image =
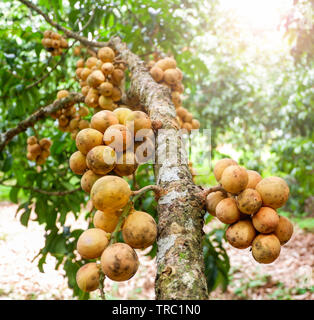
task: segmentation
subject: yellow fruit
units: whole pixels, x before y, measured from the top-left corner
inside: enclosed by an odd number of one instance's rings
[[[106,76],[113,73],[114,69],[114,67],[112,63],[108,62],[104,63],[103,63],[101,67],[101,70]]]
[[[94,147],[100,145],[102,145],[103,134],[100,132],[94,129],[90,128],[87,128],[82,130],[77,134],[76,139],[76,145],[79,151],[85,155]]]
[[[231,224],[239,220],[240,218],[240,212],[237,207],[236,202],[233,198],[227,198],[222,200],[217,204],[216,209],[216,217],[222,222],[227,224]]]
[[[85,66],[86,64],[86,67],[90,69],[95,66],[96,66],[96,65],[98,61],[99,60],[95,57],[89,57],[86,61]]]
[[[115,151],[111,148],[110,147],[101,145],[102,146],[96,146],[89,151],[86,157],[86,159],[87,167],[95,173],[101,175],[105,175],[111,171],[114,168],[116,160],[116,155]]]
[[[82,188],[85,192],[90,193],[91,189],[93,185],[98,179],[102,177],[103,176],[95,174],[92,170],[87,170],[83,175],[81,179],[81,186]]]
[[[101,108],[105,110],[113,111],[114,109],[113,101],[111,97],[107,97],[102,95],[99,98],[98,103]]]
[[[200,122],[196,119],[192,119],[191,125],[192,123],[192,129],[199,129],[200,127]]]
[[[84,82],[92,72],[92,70],[88,68],[85,67],[85,69],[84,67],[80,73],[80,77]]]
[[[263,179],[256,185],[256,189],[262,197],[263,205],[276,209],[281,207],[285,204],[288,199],[289,195],[289,188],[286,182],[282,178],[276,177],[269,177],[264,179]]]
[[[121,90],[117,87],[113,87],[112,92],[112,93],[111,97],[114,102],[116,102],[120,100],[122,96],[122,94]]]
[[[94,184],[91,190],[91,198],[94,205],[96,209],[103,211],[110,209],[117,210],[122,208],[128,203],[131,193],[130,187],[126,181],[119,177],[113,176],[106,176],[97,180]]]
[[[230,166],[226,167],[222,174],[220,182],[224,190],[231,193],[235,194],[239,193],[244,190],[248,182],[248,175],[246,169],[240,166],[236,165],[232,165]]]
[[[143,164],[155,159],[155,146],[154,142],[150,139],[146,139],[142,142],[135,142],[134,147],[136,157],[138,165],[139,164]],[[145,130],[143,129],[138,132],[138,133],[141,131]]]
[[[234,247],[240,249],[244,249],[249,247],[252,243],[256,235],[256,232],[250,220],[241,220],[229,226],[226,232],[226,237],[229,243]]]
[[[114,281],[124,281],[128,280],[134,276],[137,271],[139,265],[139,261],[136,252],[128,245],[124,243],[114,243],[107,248],[103,253],[101,257],[101,264],[102,270],[107,277]]]
[[[283,245],[289,241],[293,233],[293,226],[289,219],[283,216],[279,216],[279,222],[274,232],[274,233],[279,240],[281,245]]]
[[[87,167],[86,163],[86,159],[85,155],[80,152],[81,151],[76,151],[76,152],[72,154],[69,160],[69,164],[71,169],[75,174],[82,175],[86,171]]]
[[[143,249],[148,247],[154,243],[156,239],[157,235],[157,226],[155,221],[152,216],[145,212],[139,211],[133,211],[125,220],[124,225],[123,223],[122,233],[124,241],[133,248]]]
[[[90,126],[89,121],[82,119],[78,122],[78,128],[81,130],[87,128],[91,127]]]
[[[176,61],[172,58],[169,57],[162,59],[156,62],[155,66],[159,67],[160,68],[164,71],[168,69],[172,69],[176,68]]]
[[[135,135],[139,130],[144,129],[151,129],[151,121],[147,114],[141,111],[134,111],[128,115],[125,120],[126,122],[126,124],[129,129],[129,130],[133,131],[132,129],[134,129],[134,133]]]
[[[221,178],[223,171],[229,166],[233,165],[237,165],[237,163],[235,160],[227,158],[222,159],[218,160],[214,167],[214,174],[217,182],[219,182]]]
[[[60,90],[57,94],[57,99],[61,99],[67,97],[69,94],[70,93],[66,90]]]
[[[179,81],[180,76],[179,72],[175,69],[168,69],[164,71],[164,80],[167,84],[172,85],[173,85]]]
[[[127,151],[125,152],[120,154],[117,159],[117,163],[114,169],[114,172],[120,176],[128,176],[132,174],[136,171],[138,165],[137,164],[136,158],[135,154],[131,151]]]
[[[206,206],[207,210],[211,215],[216,216],[216,208],[219,202],[227,197],[226,194],[220,191],[216,191],[218,192],[213,192],[209,194],[208,195],[206,198]]]
[[[38,155],[36,154],[35,154],[28,152],[26,156],[28,160],[33,161],[35,161]]]
[[[41,148],[39,144],[37,142],[36,144],[30,145],[27,146],[27,150],[28,152],[33,154],[37,156],[41,153]]]
[[[113,50],[109,47],[104,47],[99,49],[97,55],[99,59],[103,62],[113,62],[114,58],[115,58],[115,54]]]
[[[77,249],[79,254],[85,259],[92,259],[100,257],[105,248],[107,247],[109,243],[106,232],[100,229],[96,228],[92,228],[83,232],[80,236],[77,243]]]
[[[252,247],[252,254],[255,260],[260,263],[267,264],[271,263],[277,259],[280,254],[281,248],[280,243],[277,237],[273,234],[266,235],[262,234],[260,234],[253,240]]]
[[[184,107],[180,107],[176,109],[176,112],[180,119],[184,119],[184,118],[188,113],[188,112]]]
[[[106,96],[104,97],[108,97],[112,95],[113,87],[113,85],[109,82],[105,82],[101,83],[101,84],[98,89],[101,95]]]
[[[34,136],[30,136],[29,138],[28,136],[27,143],[27,144],[32,145],[36,144],[37,142],[37,138]]]
[[[84,68],[84,63],[85,65],[84,59],[79,59],[76,64],[76,67],[79,68]]]
[[[96,88],[102,83],[105,81],[105,78],[103,74],[100,70],[95,70],[88,76],[87,80],[88,86],[95,88]]]
[[[108,110],[102,110],[93,115],[93,116],[91,119],[91,127],[103,133],[107,130],[106,129],[113,125],[118,124],[119,122],[114,112],[112,112]]]
[[[78,114],[82,117],[84,117],[88,115],[89,113],[89,111],[87,107],[80,107],[78,111]]]
[[[93,263],[88,263],[81,267],[78,271],[76,275],[76,281],[78,286],[82,291],[86,292],[90,292],[96,290],[99,286],[100,271],[96,263],[92,262]]]
[[[114,69],[114,70],[111,75],[113,84],[118,85],[120,85],[121,82],[124,77],[124,72],[120,69]]]
[[[96,94],[93,92],[92,92],[89,90],[86,96],[84,101],[86,105],[92,108],[95,108],[99,106],[99,98],[98,94]]]
[[[118,124],[114,125],[113,125],[106,129],[103,138],[104,143],[112,148],[117,152],[121,152],[125,150],[130,147],[133,141],[131,133],[126,126]]]
[[[117,118],[120,124],[124,125],[126,124],[126,120],[129,115],[132,114],[133,111],[130,109],[126,107],[120,107],[116,109],[113,112]]]
[[[269,233],[274,232],[279,223],[279,217],[277,213],[274,209],[267,207],[263,207],[253,216],[252,221],[254,226],[256,230],[262,233]]]
[[[111,211],[103,211],[97,210],[93,218],[93,223],[95,227],[104,230],[105,232],[112,233],[115,229],[119,220],[119,212]]]
[[[246,187],[247,188],[255,189],[256,186],[262,179],[261,175],[256,171],[252,170],[247,170],[248,176],[248,183]]]
[[[159,82],[163,80],[164,73],[162,69],[158,67],[155,66],[151,68],[150,73],[153,79],[157,82]]]
[[[241,212],[249,215],[253,214],[259,210],[262,205],[262,201],[261,197],[257,191],[249,188],[244,190],[237,196],[237,205],[239,209]]]

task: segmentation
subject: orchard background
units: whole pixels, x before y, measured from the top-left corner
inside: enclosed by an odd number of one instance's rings
[[[260,4],[256,1],[237,1],[238,7],[231,1],[97,1],[40,1],[31,1],[59,25],[92,40],[105,42],[116,36],[120,37],[130,50],[148,63],[155,51],[174,57],[183,73],[184,95],[183,104],[201,124],[201,128],[209,128],[211,132],[211,150],[212,164],[225,157],[231,157],[246,168],[259,171],[263,177],[274,175],[282,177],[289,183],[290,199],[279,212],[295,221],[297,244],[282,250],[286,257],[293,256],[305,263],[292,267],[288,258],[270,265],[260,273],[255,261],[237,260],[238,254],[227,245],[223,236],[225,227],[210,215],[205,215],[205,234],[203,245],[206,249],[205,271],[208,288],[212,298],[245,299],[262,297],[270,299],[313,298],[313,286],[309,279],[303,283],[292,282],[290,286],[280,279],[291,279],[304,266],[303,276],[313,269],[313,167],[313,51],[313,1],[266,1]],[[82,262],[75,252],[77,237],[92,224],[93,207],[88,203],[89,197],[80,188],[80,179],[70,171],[68,163],[71,154],[76,151],[75,142],[68,133],[59,131],[56,123],[51,117],[46,117],[13,138],[3,149],[0,156],[0,194],[2,202],[0,251],[7,260],[13,253],[21,257],[22,252],[16,252],[12,244],[30,249],[34,242],[14,242],[15,236],[6,228],[18,219],[26,227],[35,228],[34,221],[42,227],[43,246],[38,253],[26,258],[34,261],[32,267],[44,272],[46,266],[53,264],[63,273],[75,297],[85,299],[90,297],[76,286],[75,275]],[[75,50],[80,43],[76,39],[68,38],[69,47],[60,56],[52,57],[41,43],[45,29],[54,29],[43,17],[20,1],[3,1],[0,6],[0,92],[1,118],[0,131],[5,133],[40,108],[53,103],[59,90],[65,89],[72,92],[80,92],[79,84],[75,79],[76,61],[89,55],[83,46],[80,56]],[[51,154],[40,168],[26,158],[26,139],[33,134],[52,139]],[[126,298],[153,298],[152,294],[140,294],[153,289],[155,259],[151,261],[146,272],[121,287],[123,292],[133,290],[133,296],[124,294]],[[155,184],[153,166],[146,163],[137,169],[136,178],[129,181],[132,188]],[[147,212],[157,219],[157,204],[153,193],[147,193],[137,204],[137,208]],[[15,298],[16,285],[5,282],[6,267],[3,263],[0,274],[0,297]],[[209,174],[195,175],[195,184],[207,187],[216,185],[212,169]],[[107,298],[122,297],[109,282]],[[273,280],[264,271],[271,272],[281,269],[281,278]],[[9,206],[18,212],[15,218],[9,218],[8,201],[18,206]],[[157,248],[155,243],[145,254],[154,259]],[[195,173],[206,171],[205,165],[194,164]],[[244,273],[249,263],[252,274]],[[94,292],[90,298],[99,299],[99,294]],[[22,271],[20,281],[27,283]],[[142,285],[149,276],[148,287]],[[125,85],[130,88],[129,77]],[[30,237],[25,228],[25,238]],[[72,293],[61,297],[70,298]]]

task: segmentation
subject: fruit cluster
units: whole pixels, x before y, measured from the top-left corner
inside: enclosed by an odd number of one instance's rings
[[[42,40],[42,45],[50,52],[52,56],[57,56],[62,54],[62,50],[68,47],[68,44],[66,40],[59,34],[50,30],[46,30],[44,33],[44,37]]]
[[[200,124],[197,119],[193,119],[193,115],[186,109],[182,105],[182,100],[181,95],[184,91],[184,87],[182,83],[183,75],[182,71],[177,67],[176,59],[169,57],[164,58],[158,60],[158,56],[154,58],[157,60],[153,60],[148,63],[148,68],[150,69],[150,73],[153,79],[157,82],[170,88],[172,101],[176,109],[177,116],[177,120],[180,126],[180,128],[185,129],[189,132],[193,129],[200,129]]]
[[[81,118],[86,117],[89,113],[88,108],[83,106],[78,109],[76,107],[73,103],[69,103],[66,107],[59,110],[52,114],[51,115],[53,119],[58,119],[59,126],[59,130],[66,132],[71,132],[72,139],[75,139],[78,132],[83,129],[90,127],[89,121]],[[70,93],[66,90],[62,90],[57,93],[57,99],[61,99],[67,97]]]
[[[46,138],[42,138],[42,139],[38,141],[38,139],[34,136],[30,136],[27,140],[27,159],[31,161],[35,161],[37,165],[41,165],[45,163],[47,158],[50,154],[50,148],[52,144],[50,140]]]
[[[97,210],[93,218],[94,227],[83,232],[79,238],[77,244],[77,248],[78,252],[83,259],[96,259],[100,258],[100,266],[95,262],[88,263],[79,269],[76,276],[77,283],[81,290],[89,292],[95,290],[99,287],[100,277],[100,267],[105,276],[115,281],[124,281],[128,280],[135,275],[139,265],[138,257],[134,249],[143,249],[148,247],[155,242],[157,234],[157,226],[155,221],[148,213],[140,211],[136,211],[133,207],[129,207],[131,192],[129,185],[124,179],[116,176],[107,175],[98,179],[93,185],[91,189],[91,199],[94,206]],[[121,228],[124,243],[109,241],[112,232],[120,231]]]
[[[239,166],[235,160],[225,158],[217,162],[214,168],[214,174],[216,179],[222,187],[222,191],[218,191],[209,193],[206,199],[206,204],[207,210],[210,214],[215,216],[222,222],[230,225],[226,231],[226,239],[233,246],[239,249],[244,249],[252,246],[252,255],[257,262],[266,264],[271,263],[277,259],[280,253],[281,246],[288,242],[293,233],[293,225],[285,216],[279,216],[276,210],[284,205],[288,199],[289,195],[289,188],[286,182],[282,178],[274,177],[262,178],[258,172],[251,170],[247,170],[243,167]]]
[[[89,57],[85,62],[84,59],[78,59],[76,67],[76,75],[80,82],[81,89],[84,96],[86,105],[93,108],[98,108],[111,111],[118,107],[114,104],[121,99],[122,93],[120,87],[124,78],[125,65],[123,62],[116,60],[115,53],[110,47],[103,47],[98,50],[97,57]]]

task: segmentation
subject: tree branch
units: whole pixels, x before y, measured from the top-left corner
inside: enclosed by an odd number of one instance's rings
[[[7,144],[13,139],[13,137],[22,132],[26,131],[27,128],[32,126],[38,121],[53,113],[67,105],[70,102],[84,102],[85,97],[80,93],[72,92],[65,98],[58,100],[56,100],[51,104],[41,108],[26,119],[22,121],[14,128],[12,128],[5,132],[0,134],[0,151],[2,151]]]

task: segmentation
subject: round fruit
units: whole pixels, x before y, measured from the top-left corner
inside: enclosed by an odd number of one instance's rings
[[[105,81],[105,78],[103,74],[100,70],[95,70],[88,76],[87,81],[88,85],[91,87],[96,88],[102,83]]]
[[[104,82],[98,87],[100,88],[98,88],[101,95],[108,97],[112,95],[113,87],[113,85],[109,82]]]
[[[134,276],[138,269],[139,263],[138,257],[135,251],[128,245],[124,243],[114,243],[107,248],[103,253],[101,257],[101,264],[102,270],[106,276],[112,280],[117,281],[124,281],[128,280]]]
[[[79,151],[85,155],[94,147],[100,145],[102,145],[103,134],[100,132],[94,129],[90,128],[87,128],[82,130],[77,134],[76,139],[76,145]]]
[[[91,127],[103,133],[105,132],[107,128],[111,126],[111,125],[118,124],[119,122],[116,116],[112,111],[106,110],[102,110],[93,115],[93,116],[91,119]]]
[[[172,85],[173,85],[178,82],[180,77],[180,73],[175,69],[168,69],[164,71],[164,80],[167,84]]]
[[[114,108],[113,101],[111,97],[107,97],[102,95],[100,97],[99,95],[99,99],[98,102],[100,107],[105,110],[110,110],[110,111],[114,110]]]
[[[83,68],[80,73],[80,77],[84,82],[92,72],[92,70],[88,68]]]
[[[231,193],[236,194],[244,190],[248,182],[248,175],[246,169],[240,166],[236,165],[232,165],[225,168],[225,169],[222,174],[220,182],[224,190]]]
[[[81,130],[87,128],[91,127],[90,126],[89,121],[87,120],[81,119],[78,123],[78,128]]]
[[[164,73],[162,69],[158,67],[155,66],[151,68],[150,73],[153,79],[157,82],[159,82],[163,80]]]
[[[231,224],[239,220],[240,218],[240,212],[236,204],[236,201],[232,198],[227,198],[222,200],[217,204],[216,209],[216,217],[222,222],[227,224]]]
[[[280,243],[280,242],[277,237],[273,234],[266,235],[262,234],[260,234],[253,240],[252,247],[252,254],[255,260],[260,263],[267,264],[271,263],[277,259],[280,253],[281,248]]]
[[[276,209],[281,207],[285,204],[288,199],[289,195],[289,188],[286,182],[282,178],[276,177],[269,177],[262,180],[256,185],[256,189],[262,197],[263,204],[272,208]]]
[[[262,201],[261,197],[257,191],[249,188],[244,190],[237,196],[237,205],[239,209],[242,213],[249,214],[249,215],[254,213],[258,211],[262,205]]]
[[[103,64],[101,67],[102,72],[107,76],[108,75],[113,73],[114,69],[114,67],[112,63],[108,62],[104,63]]]
[[[90,193],[91,189],[93,185],[98,179],[102,177],[103,176],[95,174],[92,170],[87,170],[83,175],[81,179],[81,186],[84,191],[88,193]]]
[[[41,148],[39,144],[37,142],[36,144],[30,145],[27,146],[27,150],[28,152],[33,154],[35,155],[39,155],[41,152]]]
[[[78,286],[81,290],[85,292],[89,292],[93,291],[97,289],[99,285],[99,280],[100,276],[99,269],[96,263],[92,262],[86,264],[80,268],[77,272],[76,277],[76,281]]]
[[[109,47],[104,47],[99,49],[97,55],[100,60],[104,62],[112,62],[114,60],[115,56],[115,54],[113,50]]]
[[[200,122],[196,119],[192,119],[191,125],[192,123],[192,129],[199,129],[200,127]]]
[[[255,189],[256,186],[262,179],[261,175],[256,171],[252,170],[247,170],[248,176],[248,183],[246,187],[247,188]]]
[[[225,193],[224,193],[220,191],[216,191],[209,194],[208,195],[206,198],[206,206],[207,210],[211,215],[216,216],[216,208],[218,204],[221,200],[225,199],[226,197]]]
[[[126,219],[123,226],[122,231],[123,238],[125,242],[133,248],[143,249],[148,247],[154,243],[156,239],[157,233],[157,226],[155,221],[152,216],[145,212],[139,211],[133,211]]]
[[[92,228],[83,232],[80,236],[77,243],[77,249],[79,254],[85,259],[92,259],[100,257],[105,248],[107,247],[109,243],[106,232],[100,229],[96,228]]]
[[[105,134],[104,132],[103,140],[105,144],[110,146],[111,147],[117,152],[121,152],[126,149],[130,147],[133,140],[132,137],[131,133],[126,126],[118,124],[114,125],[113,125],[106,129]]]
[[[29,138],[28,136],[27,143],[27,144],[32,145],[36,144],[37,142],[37,138],[34,136],[30,136]]]
[[[69,164],[72,171],[76,174],[81,175],[85,172],[87,168],[86,159],[85,155],[80,152],[81,151],[76,151],[76,152],[72,154],[69,160]]]
[[[98,61],[99,60],[95,57],[89,57],[86,61],[85,66],[86,64],[86,67],[90,69],[95,66],[96,66],[96,65]]]
[[[267,207],[263,207],[253,216],[252,221],[254,226],[256,230],[262,233],[270,233],[274,231],[278,225],[279,223],[279,217],[277,213],[274,209]]]
[[[134,111],[126,117],[126,124],[129,129],[135,128],[134,129],[134,133],[142,129],[151,129],[151,121],[147,114],[141,111]]]
[[[120,124],[125,125],[126,123],[126,119],[132,112],[133,111],[128,108],[124,107],[120,107],[116,109],[113,112],[117,118]]]
[[[217,162],[214,167],[214,174],[217,181],[218,182],[220,181],[223,171],[229,166],[233,165],[237,165],[237,163],[235,160],[227,158],[225,158],[218,161]]]
[[[95,227],[104,230],[105,232],[112,233],[117,225],[117,224],[119,220],[119,214],[114,211],[103,211],[97,210],[93,218],[93,223]]]
[[[86,157],[86,161],[87,167],[95,173],[101,175],[105,175],[111,171],[114,168],[116,160],[116,155],[115,151],[111,148],[110,147],[101,145],[102,146],[97,146],[91,149],[88,153]]]
[[[127,176],[132,174],[136,171],[137,167],[137,162],[135,154],[131,151],[126,151],[118,156],[114,170],[114,172],[120,176]]]
[[[111,76],[112,78],[112,82],[116,85],[120,85],[121,82],[124,77],[124,72],[120,69],[114,69]]]
[[[130,187],[127,182],[123,179],[119,177],[113,176],[106,176],[97,180],[94,184],[91,190],[91,198],[94,206],[99,210],[104,211],[109,209],[116,210],[123,208],[129,200],[131,193]]]
[[[169,69],[173,69],[176,68],[176,63],[175,59],[168,57],[163,59],[162,59],[156,62],[155,66],[160,68],[165,71],[165,70]]]
[[[229,243],[234,247],[240,249],[244,249],[249,247],[254,239],[256,235],[256,232],[251,221],[249,220],[241,220],[229,226],[226,232],[226,237]]]
[[[293,226],[289,219],[283,216],[279,216],[279,222],[274,232],[274,233],[279,240],[281,245],[283,245],[289,241],[293,233]]]

